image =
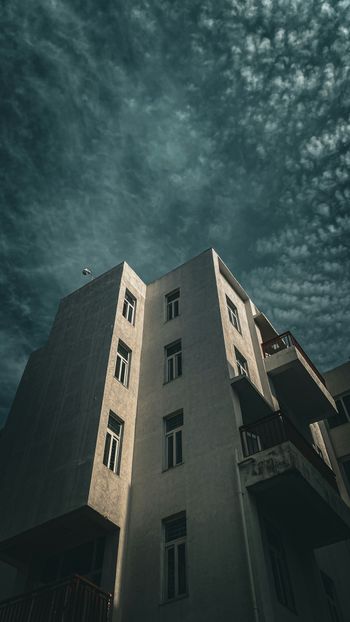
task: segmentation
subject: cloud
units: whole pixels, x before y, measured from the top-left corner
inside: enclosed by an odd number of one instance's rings
[[[82,3],[13,0],[4,7],[0,38],[2,94],[0,105],[1,173],[0,195],[2,214],[0,245],[4,301],[0,314],[6,337],[1,350],[8,380],[3,393],[4,413],[11,399],[27,354],[45,340],[59,297],[81,285],[80,267],[91,264],[96,275],[125,259],[146,279],[151,279],[213,244],[259,304],[281,329],[292,328],[320,367],[330,367],[348,357],[341,345],[349,339],[349,211],[350,126],[348,122],[349,105],[350,3],[345,1],[308,3],[303,0],[231,0],[211,1],[135,0],[132,5],[104,0],[97,9],[92,0]]]

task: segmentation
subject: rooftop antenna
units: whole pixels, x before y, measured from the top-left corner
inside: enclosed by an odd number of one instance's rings
[[[85,276],[90,276],[90,280],[94,279],[93,278],[93,275],[91,270],[87,267],[86,267],[82,270],[82,274]]]

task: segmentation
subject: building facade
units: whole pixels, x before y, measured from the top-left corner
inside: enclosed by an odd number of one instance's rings
[[[327,384],[290,332],[279,336],[212,248],[147,286],[125,262],[62,300],[46,345],[30,358],[1,438],[0,473],[0,558],[19,570],[3,597],[42,589],[76,573],[113,596],[112,622],[189,622],[236,619],[242,622],[345,621],[350,618],[350,608],[345,591],[331,599],[337,585],[334,546],[342,553],[341,572],[350,571],[349,552],[344,543],[350,536],[350,514],[345,459],[330,427],[342,414],[331,395],[339,396],[330,379]]]

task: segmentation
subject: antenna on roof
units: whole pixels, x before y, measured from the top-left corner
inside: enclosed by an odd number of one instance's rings
[[[94,279],[93,278],[93,276],[92,272],[89,268],[85,267],[82,271],[82,274],[85,276],[90,276],[90,280]]]

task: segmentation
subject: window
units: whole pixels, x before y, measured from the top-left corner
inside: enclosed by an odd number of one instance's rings
[[[182,437],[183,417],[183,413],[181,412],[169,416],[164,419],[165,431],[165,468],[168,469],[176,466],[182,463]]]
[[[186,549],[186,516],[183,512],[182,514],[167,519],[163,521],[164,529],[164,599],[169,600],[187,594]]]
[[[179,315],[179,308],[180,290],[178,289],[166,295],[166,320],[168,321],[173,319]]]
[[[350,421],[350,394],[346,394],[336,399],[335,402],[339,413],[333,416],[328,419],[328,424],[330,428],[333,428]]]
[[[349,490],[349,495],[350,493],[350,459],[346,459],[342,461],[341,460],[341,464],[344,476],[345,476],[346,483]]]
[[[235,354],[237,367],[238,371],[238,375],[244,375],[249,376],[248,367],[247,361],[246,360],[240,352],[235,347]]]
[[[271,524],[265,523],[268,547],[274,584],[277,598],[280,603],[289,609],[295,612],[295,603],[286,556],[282,540],[279,533]]]
[[[228,313],[230,321],[237,330],[241,333],[241,329],[239,320],[238,311],[236,307],[228,297],[226,296],[227,305]]]
[[[329,614],[330,612],[330,620],[333,622],[340,622],[341,620],[337,598],[335,587],[333,580],[325,573],[321,571],[321,575],[323,584],[327,599]]]
[[[166,381],[168,382],[182,375],[182,359],[181,340],[179,340],[165,347],[166,361]]]
[[[125,293],[123,308],[123,316],[132,324],[136,323],[135,322],[136,300],[134,296],[133,297],[127,289]]]
[[[104,451],[103,464],[109,468],[112,471],[117,474],[119,473],[121,452],[122,435],[123,427],[123,423],[112,411],[109,416]]]
[[[128,386],[129,375],[129,371],[131,355],[131,351],[123,342],[119,341],[117,353],[116,369],[115,376],[124,386]]]

